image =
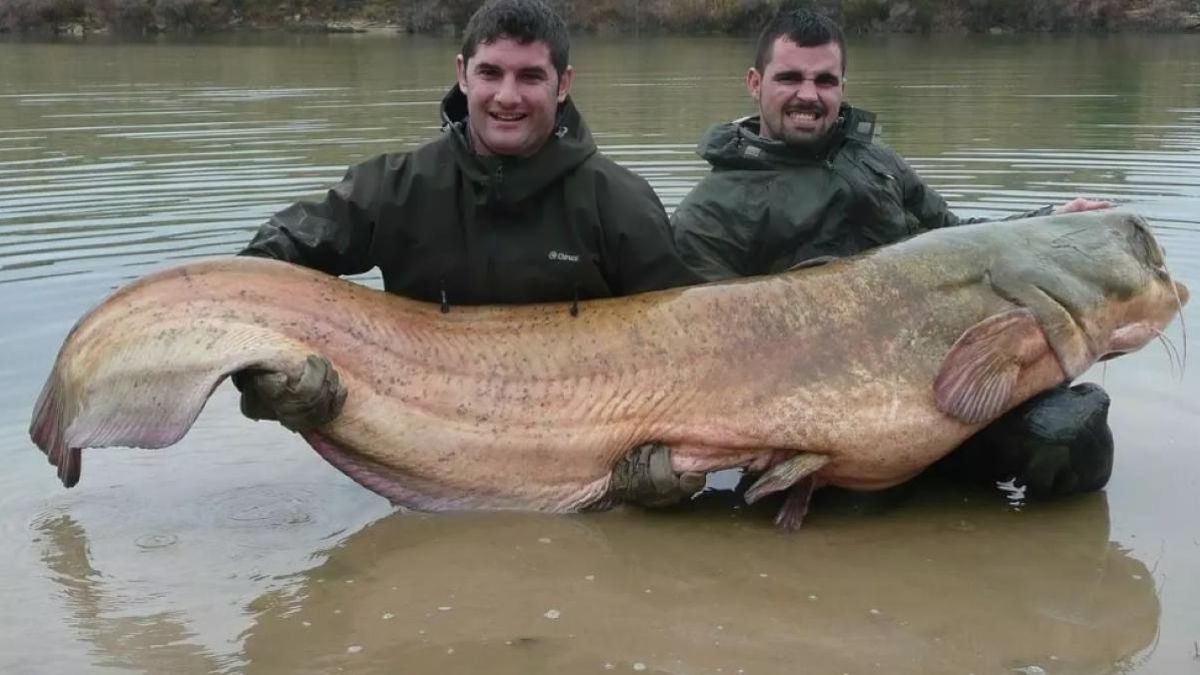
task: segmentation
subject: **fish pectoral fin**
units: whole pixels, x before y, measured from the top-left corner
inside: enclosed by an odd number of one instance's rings
[[[1016,386],[1021,368],[1048,353],[1051,348],[1033,312],[1028,309],[1020,308],[1007,311],[979,322],[963,333],[948,353],[933,384],[935,400],[939,410],[968,424],[977,424],[996,417],[1003,412]]]
[[[789,489],[827,464],[830,460],[829,456],[815,453],[803,452],[796,456],[772,467],[756,480],[744,494],[744,498],[747,504],[752,504],[768,494]]]

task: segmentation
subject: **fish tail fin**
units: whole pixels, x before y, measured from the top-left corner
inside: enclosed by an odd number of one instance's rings
[[[72,487],[80,478],[82,449],[117,446],[153,449],[166,447],[180,440],[192,426],[216,387],[228,376],[244,368],[300,373],[311,349],[303,340],[292,337],[287,328],[306,315],[282,301],[294,292],[292,283],[305,283],[311,273],[283,263],[237,259],[223,259],[168,268],[125,285],[84,315],[67,334],[33,411],[29,432],[34,443],[45,453],[65,486]],[[260,306],[283,305],[279,315],[261,311]],[[247,287],[261,286],[260,292],[248,293]]]
[[[47,380],[36,403],[30,429],[30,435],[35,444],[45,453],[50,464],[56,467],[59,478],[65,487],[73,487],[78,481],[81,469],[81,457],[79,448],[69,448],[65,441],[65,426],[70,423],[66,418],[64,401],[61,392],[58,369],[56,368]]]
[[[192,426],[211,394],[225,377],[252,364],[251,359],[233,359],[152,371],[123,366],[119,354],[85,378],[74,377],[61,361],[56,364],[45,385],[36,405],[30,428],[31,439],[47,456],[65,487],[73,487],[81,477],[81,449],[115,446],[154,449],[169,446],[181,439]]]

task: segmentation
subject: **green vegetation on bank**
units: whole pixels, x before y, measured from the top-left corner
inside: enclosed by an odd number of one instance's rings
[[[849,32],[1083,32],[1200,30],[1200,0],[590,0],[546,0],[563,14],[575,31],[658,33],[750,33],[781,5],[813,7],[838,18]],[[368,26],[415,33],[450,33],[461,30],[480,0],[0,0],[0,32],[84,32],[105,31],[132,34],[198,32],[243,29],[356,31]]]

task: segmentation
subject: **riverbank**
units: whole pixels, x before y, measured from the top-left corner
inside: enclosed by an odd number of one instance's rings
[[[1200,30],[1200,0],[853,0],[815,0],[805,3],[782,0],[596,0],[590,3],[549,0],[577,32],[609,34],[750,34],[783,4],[810,6],[837,18],[849,33],[886,33],[1175,32]],[[47,34],[115,33],[119,34],[194,33],[250,30],[335,33],[388,32],[456,34],[482,0],[415,0],[401,4],[378,0],[286,0],[276,3],[247,0],[0,0],[0,32]]]

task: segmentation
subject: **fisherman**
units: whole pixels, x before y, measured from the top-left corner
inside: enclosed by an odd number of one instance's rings
[[[960,218],[951,212],[945,200],[919,176],[904,159],[876,139],[876,115],[845,103],[846,47],[842,29],[829,18],[804,9],[780,12],[765,25],[758,39],[754,65],[747,71],[745,83],[759,114],[712,127],[699,142],[698,153],[712,165],[712,170],[684,199],[670,219],[682,259],[708,281],[782,272],[799,264],[811,264],[892,243],[922,231],[984,220]],[[1107,425],[1108,396],[1097,386],[1060,388],[1042,395],[994,423],[952,461],[971,477],[1002,481],[1010,479],[1031,489],[1031,494],[1058,495],[1098,489],[1108,481],[1112,466],[1112,440]],[[1011,217],[1016,218],[1108,208],[1108,202],[1079,199]]]
[[[569,37],[564,21],[539,0],[488,0],[470,18],[456,62],[457,82],[442,99],[442,135],[410,152],[383,154],[356,165],[321,200],[296,202],[264,223],[242,254],[284,260],[335,275],[357,274],[379,267],[386,291],[440,305],[444,313],[459,305],[564,302],[563,311],[577,312],[579,301],[625,295],[695,283],[701,279],[677,257],[665,210],[648,182],[599,153],[590,131],[568,94],[575,74],[569,62]],[[244,373],[234,379],[242,393],[242,412],[252,419],[273,419],[296,431],[321,425],[336,415],[345,396],[328,361],[316,357],[302,377],[289,383],[278,374]],[[649,444],[636,449],[615,468],[611,498],[653,506],[671,504],[703,487],[703,474],[674,474],[666,447]]]

